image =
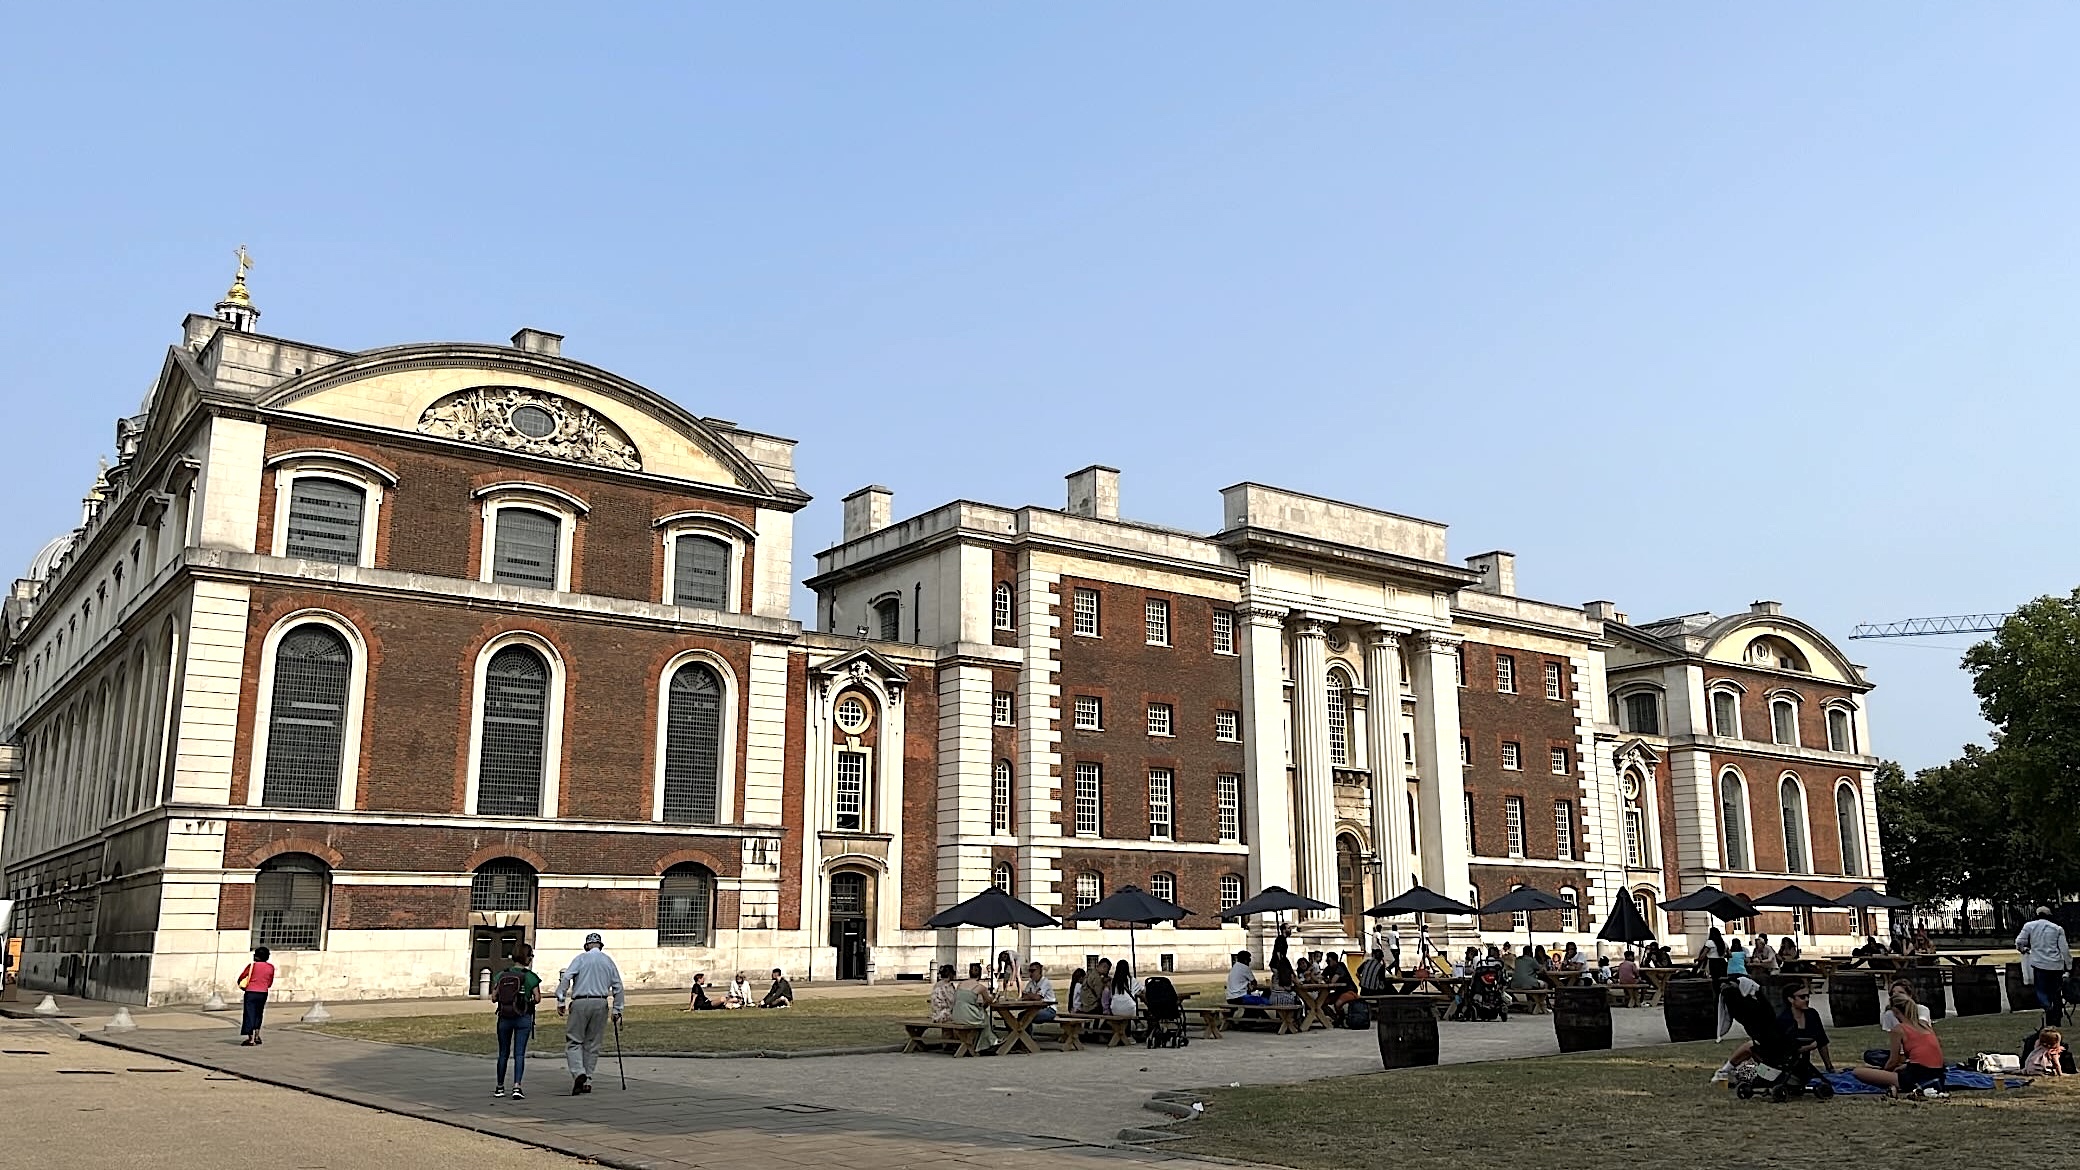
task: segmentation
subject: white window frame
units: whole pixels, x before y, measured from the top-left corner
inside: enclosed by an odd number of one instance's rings
[[[1073,730],[1103,731],[1103,702],[1101,697],[1090,695],[1074,695],[1072,699]],[[1083,720],[1087,704],[1093,721],[1087,723]]]
[[[1213,653],[1232,655],[1236,653],[1235,636],[1235,616],[1233,610],[1215,609],[1212,616],[1213,644]]]
[[[1073,769],[1074,787],[1073,796],[1073,830],[1076,837],[1093,838],[1101,836],[1103,831],[1103,767],[1099,763],[1077,762]],[[1086,794],[1086,783],[1090,787]]]
[[[544,485],[510,482],[486,486],[472,494],[481,501],[481,543],[479,581],[493,582],[498,514],[508,509],[524,509],[547,514],[558,520],[559,529],[555,592],[569,592],[573,568],[574,535],[578,520],[589,512],[589,506],[576,496]]]
[[[1013,692],[999,690],[992,693],[992,725],[1006,727],[1014,725],[1015,705],[1015,696]]]
[[[1505,796],[1505,816],[1508,857],[1521,858],[1526,855],[1525,840],[1524,802],[1522,797],[1513,795]]]
[[[1175,713],[1173,704],[1166,703],[1150,702],[1147,706],[1147,734],[1152,737],[1175,737]]]
[[[1168,768],[1152,767],[1148,769],[1149,811],[1149,836],[1151,840],[1167,841],[1175,839],[1174,794],[1174,771]]]
[[[1513,694],[1517,692],[1514,670],[1515,660],[1513,655],[1499,653],[1495,655],[1496,669],[1496,685],[1498,693]]]
[[[1772,743],[1783,746],[1800,746],[1802,739],[1800,723],[1800,704],[1796,696],[1785,692],[1777,692],[1770,695],[1769,702]],[[1788,740],[1783,738],[1777,725],[1777,711],[1781,706],[1790,710],[1790,736]]]
[[[375,565],[378,532],[385,487],[393,487],[399,480],[394,473],[370,461],[343,453],[319,450],[298,450],[271,456],[265,463],[276,475],[273,526],[269,549],[272,557],[286,557],[291,503],[295,482],[305,477],[329,479],[356,488],[364,493],[357,567],[369,568]]]
[[[1720,684],[1711,688],[1708,697],[1707,709],[1713,735],[1723,738],[1741,738],[1741,720],[1740,703],[1741,693],[1737,687],[1729,684]],[[1722,697],[1730,703],[1733,717],[1730,729],[1722,725],[1719,715],[1719,704]]]
[[[992,592],[992,619],[993,629],[999,631],[1012,631],[1015,627],[1015,611],[1013,591],[1009,583],[999,581]]]
[[[1565,688],[1561,663],[1549,661],[1544,666],[1546,698],[1553,701],[1565,701]]]
[[[295,611],[276,622],[263,638],[257,678],[257,689],[249,766],[247,806],[262,807],[274,688],[273,683],[280,641],[300,625],[320,625],[342,636],[351,654],[343,720],[337,809],[354,810],[358,794],[359,755],[365,699],[368,653],[367,644],[356,627],[340,614],[318,608]]]
[[[1144,617],[1146,645],[1168,647],[1171,643],[1171,614],[1169,600],[1157,598],[1145,598]]]
[[[744,570],[755,536],[755,531],[730,517],[708,512],[694,511],[677,513],[655,521],[653,526],[659,529],[663,555],[661,604],[672,605],[676,586],[676,541],[683,536],[698,536],[721,540],[729,549],[725,578],[727,587],[726,612],[745,613],[747,608],[742,594]]]
[[[1241,813],[1240,794],[1242,777],[1236,773],[1221,773],[1216,775],[1217,827],[1217,836],[1220,843],[1234,843],[1240,841]]]
[[[1827,733],[1829,750],[1843,754],[1855,754],[1858,750],[1855,722],[1855,709],[1846,702],[1831,702],[1822,707]],[[1837,717],[1841,720],[1846,739],[1842,746],[1838,746],[1834,730]]]
[[[1571,754],[1567,748],[1551,748],[1549,754],[1549,762],[1552,775],[1571,775]]]
[[[999,758],[993,766],[991,828],[993,836],[1010,836],[1013,832],[1014,773],[1009,760]]]
[[[1557,860],[1575,860],[1574,818],[1572,801],[1556,800],[1554,804],[1554,819],[1556,835],[1555,855]]]
[[[1240,716],[1239,712],[1228,710],[1215,710],[1215,737],[1218,742],[1240,742],[1239,725]]]
[[[523,645],[541,654],[549,669],[543,768],[541,810],[537,820],[556,819],[560,806],[560,773],[563,742],[567,670],[563,656],[553,643],[529,631],[507,631],[487,640],[476,656],[471,694],[470,737],[464,808],[466,815],[477,816],[484,723],[484,694],[489,662],[498,651],[510,645]]]
[[[1080,637],[1101,637],[1102,626],[1100,592],[1095,589],[1078,586],[1072,588],[1072,635]],[[1089,629],[1085,629],[1087,616]]]
[[[1516,741],[1503,741],[1501,745],[1501,767],[1505,770],[1520,771],[1522,767],[1522,757],[1521,744]]]
[[[717,825],[735,823],[736,729],[740,687],[734,671],[722,656],[708,650],[686,650],[670,658],[660,672],[655,689],[653,789],[650,818],[653,823],[664,823],[665,799],[665,777],[669,720],[669,691],[671,680],[680,668],[691,663],[699,663],[714,671],[722,686],[718,756]],[[710,826],[686,826],[690,828],[706,828]]]

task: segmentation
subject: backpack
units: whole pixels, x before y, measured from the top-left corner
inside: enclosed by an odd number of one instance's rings
[[[505,1019],[519,1018],[526,1014],[526,1005],[523,1001],[523,978],[516,969],[509,968],[500,975],[492,991],[492,998],[496,1004],[498,1017]]]

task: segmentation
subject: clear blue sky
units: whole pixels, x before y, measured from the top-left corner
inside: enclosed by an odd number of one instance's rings
[[[797,533],[800,568],[837,536],[839,496],[869,481],[893,486],[903,515],[954,497],[1059,505],[1062,474],[1097,460],[1122,468],[1127,514],[1205,531],[1218,525],[1217,488],[1247,477],[1450,522],[1454,554],[1514,549],[1523,593],[1571,603],[1608,597],[1637,619],[1774,598],[1837,637],[1858,620],[2004,608],[2079,580],[2072,490],[2080,153],[2074,149],[2080,9],[2055,5],[1495,5],[958,5],[340,6],[25,7],[10,16],[0,213],[0,401],[8,420],[0,564],[17,574],[41,541],[70,525],[117,414],[135,408],[186,311],[209,309],[246,242],[265,331],[346,349],[445,338],[501,341],[522,324],[568,333],[566,353],[634,377],[697,411],[798,438],[802,484],[817,497]],[[1919,767],[1984,734],[1952,641],[1851,644],[1876,679],[1875,747]]]

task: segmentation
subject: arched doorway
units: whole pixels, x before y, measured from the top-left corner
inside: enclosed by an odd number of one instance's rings
[[[1338,834],[1336,842],[1337,851],[1338,904],[1340,909],[1344,933],[1349,938],[1362,940],[1363,874],[1360,843],[1353,834]]]
[[[831,874],[828,905],[829,943],[836,951],[836,979],[866,979],[870,942],[871,885],[868,874],[855,870],[842,870]]]

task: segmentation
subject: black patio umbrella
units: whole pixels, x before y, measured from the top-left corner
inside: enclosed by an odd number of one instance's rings
[[[1596,937],[1602,941],[1624,944],[1652,941],[1657,935],[1640,914],[1632,898],[1621,893],[1615,902],[1615,907]]]
[[[1479,909],[1435,892],[1421,885],[1415,885],[1403,893],[1364,912],[1369,917],[1393,917],[1408,914],[1424,914],[1433,913],[1459,915],[1478,915]]]
[[[1131,883],[1109,896],[1068,916],[1066,921],[1124,921],[1130,923],[1130,961],[1135,970],[1139,969],[1133,926],[1168,921],[1175,921],[1193,913],[1181,907],[1147,893]]]
[[[1663,910],[1681,912],[1704,912],[1722,921],[1755,917],[1755,906],[1744,897],[1707,885],[1699,890],[1664,903]]]
[[[1218,912],[1221,919],[1243,918],[1261,913],[1279,913],[1290,910],[1322,910],[1335,909],[1331,904],[1293,893],[1280,886],[1272,885],[1234,906]]]
[[[1042,927],[1060,925],[1056,919],[1035,907],[992,887],[983,893],[935,915],[924,924],[929,928],[946,928],[962,926],[987,927],[991,932],[989,967],[994,977],[994,935],[996,928],[1012,926]]]
[[[1527,920],[1527,947],[1531,944],[1532,938],[1529,916],[1531,911],[1559,910],[1567,908],[1568,904],[1557,896],[1526,886],[1520,886],[1479,909],[1480,915],[1526,912]]]

